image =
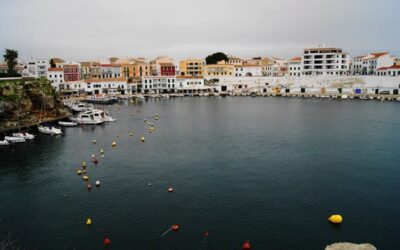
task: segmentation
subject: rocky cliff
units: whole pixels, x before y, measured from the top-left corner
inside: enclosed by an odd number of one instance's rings
[[[3,132],[21,127],[38,124],[40,117],[42,121],[51,120],[66,116],[68,115],[68,111],[65,109],[59,96],[48,80],[44,79],[37,79],[33,80],[24,80],[0,81],[0,132]]]

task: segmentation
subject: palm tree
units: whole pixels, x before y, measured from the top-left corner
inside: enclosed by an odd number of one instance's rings
[[[10,74],[14,74],[16,73],[14,68],[15,68],[16,64],[17,66],[18,51],[10,49],[6,49],[3,56],[5,61],[7,62],[8,69],[8,73]]]

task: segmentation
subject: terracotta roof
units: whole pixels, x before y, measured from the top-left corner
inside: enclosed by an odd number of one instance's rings
[[[159,63],[160,66],[173,66],[174,68],[174,64],[170,63]]]
[[[303,59],[300,57],[293,57],[293,58],[289,60],[291,61],[300,61]]]
[[[98,82],[127,82],[128,80],[128,78],[124,77],[120,77],[118,78],[110,78],[94,79],[86,79],[85,82],[95,83]]]
[[[376,53],[371,53],[371,55],[375,58],[381,57],[382,56],[388,54],[388,52],[380,52]]]
[[[48,71],[61,71],[62,73],[63,69],[61,68],[48,68]]]
[[[393,66],[385,67],[378,68],[378,70],[382,70],[395,69],[400,69],[400,65],[391,65]]]
[[[101,67],[119,67],[122,65],[118,64],[100,64]]]

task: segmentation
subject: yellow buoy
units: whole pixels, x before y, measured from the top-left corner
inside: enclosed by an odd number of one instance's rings
[[[343,219],[341,215],[331,215],[328,219],[331,223],[338,224],[342,223]]]
[[[118,144],[115,142],[116,141],[112,142],[112,146],[114,147]]]
[[[92,144],[96,144],[97,141],[95,140],[91,141],[94,143]]]
[[[82,178],[83,180],[88,181],[89,180],[89,176],[85,175],[83,175]]]
[[[77,170],[77,174],[80,175],[82,174],[82,171],[81,170]]]
[[[143,135],[141,138],[141,142],[145,142],[145,137]]]
[[[92,224],[92,220],[89,218],[87,218],[86,223],[86,225],[91,225]]]
[[[82,167],[86,167],[86,161],[83,161],[82,163]]]
[[[102,148],[100,151],[101,154],[104,154],[104,150]]]
[[[129,133],[129,136],[133,136],[133,133]]]

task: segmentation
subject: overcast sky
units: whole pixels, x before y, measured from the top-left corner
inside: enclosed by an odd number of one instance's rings
[[[221,51],[243,57],[269,56],[287,57],[301,55],[303,48],[317,45],[321,43],[341,47],[353,56],[372,51],[388,51],[400,56],[400,0],[18,0],[0,0],[0,49],[2,53],[5,48],[18,49],[21,59],[59,57],[72,60],[84,60],[111,57],[145,56],[149,58],[160,55],[169,55],[176,59],[187,57],[204,57],[212,52]]]

